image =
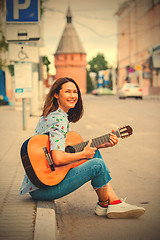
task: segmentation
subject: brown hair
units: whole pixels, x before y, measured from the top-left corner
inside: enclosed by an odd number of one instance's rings
[[[59,106],[58,105],[57,99],[54,97],[55,93],[59,94],[60,89],[62,89],[62,85],[65,83],[70,82],[74,83],[77,89],[78,93],[78,100],[74,108],[69,109],[68,114],[69,123],[70,122],[76,122],[82,117],[83,113],[83,106],[81,94],[80,90],[76,82],[71,78],[66,77],[64,78],[60,78],[55,81],[51,87],[49,93],[47,94],[43,109],[42,116],[46,117],[48,114],[52,112],[57,110]]]

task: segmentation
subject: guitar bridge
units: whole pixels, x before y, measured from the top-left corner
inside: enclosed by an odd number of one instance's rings
[[[51,169],[51,171],[55,171],[54,164],[53,166],[53,161],[49,152],[48,151],[46,147],[43,147],[43,150],[45,154],[46,158]]]

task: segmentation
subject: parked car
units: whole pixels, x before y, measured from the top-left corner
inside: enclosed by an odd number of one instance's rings
[[[142,88],[140,88],[138,84],[129,83],[125,83],[127,84],[124,84],[122,88],[119,90],[118,95],[120,99],[125,99],[131,97],[133,97],[137,99],[142,99],[143,97],[143,93]]]
[[[108,88],[104,88],[100,87],[98,88],[93,90],[92,93],[94,95],[113,95],[114,94],[112,90]]]

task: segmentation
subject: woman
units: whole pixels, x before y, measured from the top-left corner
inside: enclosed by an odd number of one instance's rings
[[[110,218],[120,218],[139,217],[145,212],[144,208],[128,204],[120,200],[112,188],[110,181],[111,179],[110,173],[104,162],[98,149],[102,148],[113,147],[119,142],[115,135],[111,134],[108,142],[97,147],[98,148],[91,147],[91,139],[87,145],[81,152],[71,153],[65,152],[65,145],[67,132],[69,132],[69,122],[76,122],[83,116],[83,107],[81,95],[79,88],[75,81],[70,78],[60,78],[53,84],[46,98],[42,114],[36,127],[35,134],[42,134],[48,132],[49,134],[50,146],[50,150],[55,166],[61,166],[73,163],[77,163],[84,159],[88,159],[89,160],[74,168],[70,169],[66,176],[59,184],[39,189],[31,183],[26,175],[25,176],[21,189],[21,194],[29,192],[34,200],[54,200],[64,196],[74,191],[90,180],[94,189],[98,196],[98,202],[95,209],[95,213],[98,215],[106,215]]]

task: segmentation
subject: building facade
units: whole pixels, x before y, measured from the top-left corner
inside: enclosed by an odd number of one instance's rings
[[[57,79],[61,77],[68,77],[72,78],[76,81],[79,86],[82,93],[86,93],[86,64],[87,66],[86,58],[86,54],[83,47],[81,42],[72,23],[72,17],[71,12],[69,7],[68,9],[66,18],[67,22],[62,35],[55,54],[54,55],[54,59],[56,71],[55,79]]]
[[[116,13],[118,26],[118,89],[126,82],[138,83],[143,89],[144,95],[156,94],[160,94],[160,14],[160,0],[126,0],[120,7]]]

